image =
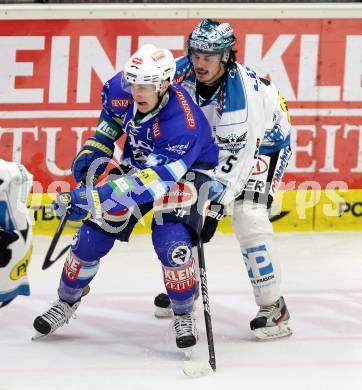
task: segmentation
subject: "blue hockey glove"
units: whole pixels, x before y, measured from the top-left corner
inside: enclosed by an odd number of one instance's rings
[[[102,207],[98,191],[95,187],[85,187],[83,188],[78,188],[70,192],[65,192],[57,194],[56,199],[53,204],[57,215],[61,217],[66,213],[68,214],[68,219],[74,221],[78,221],[86,219],[92,216],[96,219],[102,219]]]
[[[110,141],[104,138],[97,135],[96,137],[92,137],[88,139],[84,145],[81,150],[75,158],[72,163],[72,172],[76,182],[80,182],[83,176],[87,173],[90,166],[92,165],[92,176],[97,177],[103,174],[105,170],[109,160],[112,158],[114,150],[114,144]]]
[[[81,206],[77,200],[77,196],[72,196],[72,192],[64,192],[58,194],[52,204],[55,211],[59,217],[61,217],[68,212],[68,220],[79,221],[87,218],[89,212],[81,207],[78,207],[77,202]]]
[[[123,199],[113,200],[112,197],[113,190],[111,186],[106,185],[101,187],[93,187],[93,186],[78,188],[70,192],[64,192],[57,194],[56,199],[53,203],[54,209],[59,217],[63,216],[67,212],[69,220],[78,221],[86,219],[91,217],[97,220],[101,220],[105,211],[120,211],[125,210],[134,205],[134,201],[130,198],[126,196]]]

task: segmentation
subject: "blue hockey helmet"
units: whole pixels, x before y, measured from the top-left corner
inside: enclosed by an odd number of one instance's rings
[[[187,44],[188,53],[191,54],[192,50],[208,53],[217,53],[224,54],[221,60],[226,62],[229,56],[230,50],[236,42],[236,38],[233,29],[229,23],[225,22],[218,22],[210,19],[206,19],[199,23],[189,36]]]

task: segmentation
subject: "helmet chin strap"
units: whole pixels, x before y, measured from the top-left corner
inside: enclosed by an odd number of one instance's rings
[[[225,50],[222,55],[221,60],[221,61],[225,66],[228,61],[230,57],[230,49],[226,50]]]

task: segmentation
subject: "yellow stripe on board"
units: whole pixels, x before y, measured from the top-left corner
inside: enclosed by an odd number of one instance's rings
[[[272,208],[271,218],[275,232],[326,230],[362,230],[362,189],[345,191],[325,190],[319,191],[313,190],[279,191]],[[51,204],[55,194],[31,194],[29,200],[30,215],[33,223],[33,234],[53,235],[59,223],[59,219],[53,215]],[[135,234],[150,233],[152,215],[151,211],[144,218],[142,222],[137,224],[134,230]],[[226,233],[233,232],[230,216],[226,216],[219,224],[218,231]],[[74,234],[81,224],[80,222],[68,222],[63,234]]]

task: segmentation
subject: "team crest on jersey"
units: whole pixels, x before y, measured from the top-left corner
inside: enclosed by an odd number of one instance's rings
[[[247,140],[247,131],[241,135],[233,134],[234,133],[229,134],[225,137],[221,137],[216,134],[216,137],[218,145],[221,150],[227,150],[235,154],[245,147]]]

